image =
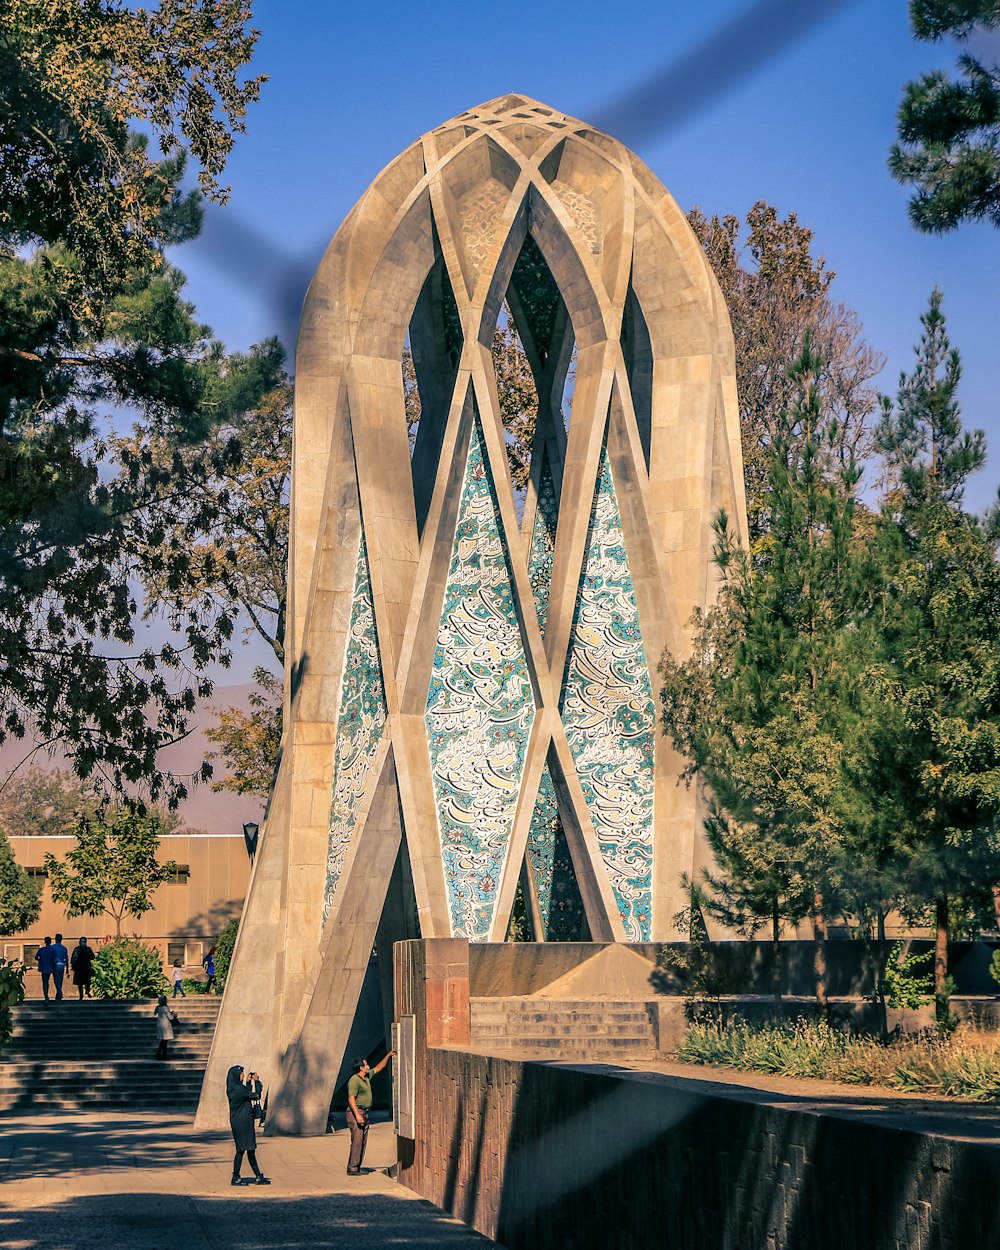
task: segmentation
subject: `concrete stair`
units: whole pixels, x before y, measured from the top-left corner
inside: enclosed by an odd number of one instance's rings
[[[471,1039],[474,1046],[494,1052],[558,1059],[597,1062],[654,1058],[658,1052],[653,1019],[645,1003],[633,1001],[575,1000],[517,997],[493,997],[470,999]]]
[[[126,1110],[154,1109],[192,1112],[196,1107],[221,1002],[218,997],[192,997],[170,1001],[181,1022],[166,1060],[156,1060],[155,1000],[132,1002],[64,999],[62,1003],[26,1002],[14,1010],[14,1037],[0,1056],[0,1110],[115,1108]]]

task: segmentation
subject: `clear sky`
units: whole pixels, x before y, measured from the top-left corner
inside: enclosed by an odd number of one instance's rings
[[[832,292],[858,313],[869,341],[889,358],[881,385],[893,393],[900,369],[910,367],[921,315],[933,285],[942,287],[952,340],[962,351],[964,420],[989,431],[990,463],[969,489],[969,504],[982,508],[994,499],[1000,475],[1000,428],[994,387],[1000,233],[988,226],[967,226],[943,238],[918,235],[906,221],[906,193],[887,174],[886,160],[903,83],[927,68],[954,68],[956,45],[920,45],[910,38],[905,0],[795,0],[827,15],[804,31],[790,31],[791,7],[780,0],[718,0],[698,7],[678,0],[628,4],[537,2],[348,5],[307,1],[256,0],[254,23],[262,31],[255,67],[271,76],[229,163],[232,205],[211,215],[204,238],[175,254],[200,314],[230,347],[239,348],[280,329],[287,336],[309,276],[330,237],[376,173],[416,137],[476,103],[516,90],[607,129],[639,153],[684,207],[741,215],[762,198],[815,229],[815,248],[838,274]],[[755,31],[745,28],[708,63],[683,60],[749,12],[759,16]],[[630,92],[660,75],[667,85],[631,110],[620,105]]]

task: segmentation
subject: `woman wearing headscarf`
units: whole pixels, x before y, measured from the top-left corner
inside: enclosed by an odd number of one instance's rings
[[[231,1184],[235,1186],[243,1184],[240,1173],[244,1154],[247,1155],[258,1186],[272,1183],[259,1169],[256,1157],[256,1138],[255,1131],[256,1109],[255,1104],[259,1101],[262,1091],[262,1084],[257,1074],[251,1071],[244,1082],[244,1068],[238,1064],[228,1069],[226,1090],[230,1111],[230,1121],[236,1150]]]
[[[159,995],[158,1004],[154,1012],[157,1028],[158,1046],[155,1058],[165,1059],[169,1056],[167,1042],[174,1039],[173,1023],[177,1022],[177,1016],[169,1006],[165,995]]]

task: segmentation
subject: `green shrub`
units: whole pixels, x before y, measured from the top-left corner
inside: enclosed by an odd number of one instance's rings
[[[191,978],[184,978],[181,983],[182,987],[185,993],[198,995],[207,993],[207,981]]]
[[[95,997],[105,999],[138,999],[154,997],[169,990],[169,984],[163,972],[161,953],[156,949],[146,945],[137,939],[123,937],[107,942],[99,947],[93,963],[93,992]]]
[[[931,960],[931,951],[903,957],[903,943],[897,941],[891,949],[884,973],[884,982],[887,1004],[894,1009],[916,1009],[928,1004],[933,988],[931,971],[925,971],[919,975],[915,974],[917,968]]]
[[[854,1036],[833,1028],[824,1020],[801,1020],[795,1024],[773,1024],[757,1027],[738,1021],[726,1027],[702,1023],[691,1024],[676,1056],[686,1062],[800,1078],[819,1078],[847,1084],[878,1085],[902,1090],[986,1102],[1000,1102],[1000,1034],[996,1031],[961,1024],[952,1034],[906,1036],[885,1046],[873,1037]]]
[[[1000,986],[1000,948],[994,950],[989,971],[993,980]]]
[[[24,998],[24,981],[25,967],[18,961],[9,961],[0,957],[0,1052],[10,1039],[13,1029],[12,1007],[20,1004]]]
[[[233,918],[224,928],[218,939],[214,958],[216,975],[216,992],[221,994],[224,990],[238,930],[239,918]]]

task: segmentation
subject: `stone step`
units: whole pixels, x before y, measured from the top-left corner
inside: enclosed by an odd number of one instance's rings
[[[602,1025],[576,1026],[559,1022],[539,1023],[524,1027],[512,1022],[486,1025],[477,1024],[473,1026],[475,1036],[482,1039],[507,1037],[516,1038],[554,1038],[571,1040],[575,1038],[598,1042],[624,1035],[631,1036],[642,1036],[648,1039],[652,1037],[651,1027],[645,1029],[633,1026],[627,1029],[611,1029]]]

